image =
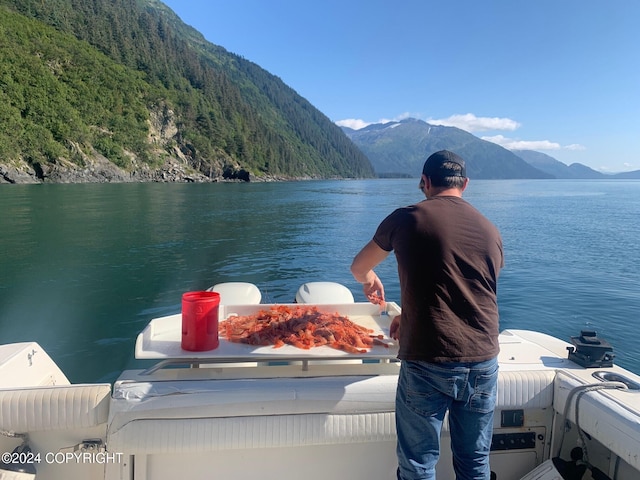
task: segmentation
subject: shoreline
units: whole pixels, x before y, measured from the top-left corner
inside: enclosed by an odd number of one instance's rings
[[[320,179],[325,177],[289,177],[269,174],[262,176],[257,176],[243,169],[227,172],[223,174],[210,177],[176,161],[168,161],[160,167],[154,169],[146,165],[129,172],[104,159],[92,161],[89,165],[82,167],[70,163],[64,164],[51,164],[37,170],[25,162],[21,162],[18,166],[4,163],[0,163],[0,185],[57,184],[122,183],[242,183],[299,181]]]

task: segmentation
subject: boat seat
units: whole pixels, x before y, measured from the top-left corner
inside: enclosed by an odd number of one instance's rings
[[[226,282],[224,283],[218,283],[207,289],[207,291],[212,291],[220,294],[220,303],[224,305],[251,305],[260,304],[261,300],[261,294],[257,286],[253,284],[244,282]]]
[[[296,294],[295,301],[301,304],[343,304],[354,303],[354,296],[348,288],[341,284],[333,282],[309,282],[300,286]]]
[[[111,388],[110,384],[77,384],[70,385],[18,388],[0,390],[0,431],[23,433],[39,431],[62,430],[91,427],[107,423]]]
[[[499,371],[496,405],[496,413],[495,418],[497,422],[500,418],[500,410],[519,409],[531,410],[535,409],[542,410],[552,409],[554,400],[554,381],[556,374],[555,370],[543,370],[537,371],[534,370],[530,371]],[[447,420],[443,424],[443,431],[449,432],[449,426]]]
[[[395,393],[397,378],[394,374],[370,377],[355,376],[308,378],[270,378],[266,379],[129,382],[115,385],[110,414],[111,418],[107,444],[111,450],[148,454],[294,446],[299,445],[329,445],[354,441],[363,443],[395,440]],[[497,409],[513,408],[546,409],[552,407],[555,371],[500,372]]]
[[[556,376],[555,370],[544,370],[534,371],[499,371],[498,387],[496,409],[510,409],[515,408],[532,409],[534,408],[541,409],[552,408],[554,399],[554,380]]]
[[[138,382],[119,384],[115,386],[110,411],[110,425],[107,441],[110,450],[132,453],[149,453],[211,451],[248,448],[260,448],[302,445],[325,445],[355,442],[372,442],[384,438],[395,439],[394,410],[396,375],[370,376],[334,376],[328,377]]]

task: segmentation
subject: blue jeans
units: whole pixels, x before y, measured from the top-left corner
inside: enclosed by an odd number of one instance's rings
[[[488,361],[476,363],[450,363],[438,364],[415,361],[402,361],[396,396],[396,416],[398,469],[396,477],[400,480],[435,480],[435,465],[439,459],[441,427],[448,409],[454,468],[457,480],[488,480],[490,476],[489,458],[493,428],[493,416],[496,400],[498,369],[497,358]]]

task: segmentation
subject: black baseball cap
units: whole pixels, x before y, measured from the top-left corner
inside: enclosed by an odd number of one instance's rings
[[[447,177],[459,177],[466,178],[466,171],[465,162],[459,155],[447,150],[441,150],[429,156],[425,162],[422,173],[428,177],[441,179]]]

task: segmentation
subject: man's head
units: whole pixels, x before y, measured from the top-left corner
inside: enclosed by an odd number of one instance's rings
[[[432,185],[435,187],[464,188],[466,181],[466,171],[465,162],[461,157],[450,151],[446,150],[441,150],[429,156],[424,164],[422,173],[425,177],[429,178]]]

